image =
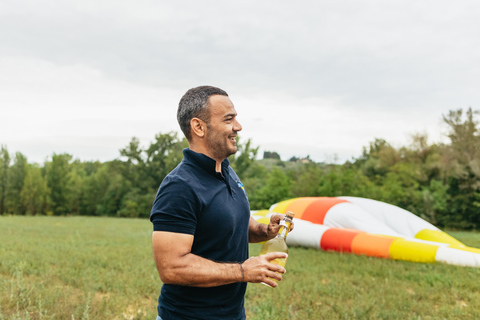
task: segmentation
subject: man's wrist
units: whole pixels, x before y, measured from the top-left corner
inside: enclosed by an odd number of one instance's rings
[[[264,226],[264,236],[266,240],[269,240],[275,236],[272,233],[271,235],[270,228],[270,224],[266,225],[262,225]]]
[[[241,281],[239,282],[245,282],[244,271],[242,264],[242,263],[239,262],[238,265],[239,263],[241,274]]]

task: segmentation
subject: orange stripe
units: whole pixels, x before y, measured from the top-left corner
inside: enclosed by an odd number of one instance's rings
[[[318,224],[323,224],[325,216],[329,209],[335,205],[339,203],[349,202],[345,200],[333,197],[319,197],[306,208],[303,214],[302,219]]]
[[[321,239],[320,244],[321,249],[328,251],[330,250],[340,252],[352,252],[352,240],[363,231],[348,229],[330,228],[324,232]]]
[[[314,200],[315,202],[317,198],[313,197],[305,197],[303,198],[299,198],[289,204],[286,209],[285,212],[290,211],[294,213],[295,214],[295,218],[299,219],[302,218],[306,207],[308,207]]]
[[[353,239],[352,244],[352,252],[359,255],[363,255],[382,258],[390,258],[389,252],[391,244],[396,238],[389,238],[376,235],[366,234],[359,234]]]

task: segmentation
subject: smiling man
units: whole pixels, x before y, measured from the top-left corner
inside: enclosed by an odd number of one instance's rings
[[[247,282],[264,282],[276,288],[277,284],[271,278],[281,281],[285,268],[269,262],[277,258],[286,258],[286,253],[271,253],[258,257],[248,258],[248,242],[259,242],[273,238],[278,231],[282,214],[273,215],[268,226],[260,224],[251,218],[248,200],[239,178],[230,166],[227,157],[237,152],[236,137],[242,127],[237,119],[237,112],[227,93],[219,88],[208,86],[202,86],[188,90],[180,101],[177,113],[177,119],[190,147],[184,150],[184,159],[162,182],[153,205],[150,218],[154,229],[152,238],[153,252],[158,271],[163,284],[159,299],[157,320],[186,319],[245,319],[244,298]]]

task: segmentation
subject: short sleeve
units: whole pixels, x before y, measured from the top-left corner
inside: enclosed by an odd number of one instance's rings
[[[189,185],[180,179],[172,179],[167,176],[162,183],[155,199],[151,212],[150,219],[153,224],[154,231],[164,231],[194,235],[197,223],[197,212],[202,209],[197,196]]]

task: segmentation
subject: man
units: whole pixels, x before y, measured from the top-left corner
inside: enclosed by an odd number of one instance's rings
[[[250,217],[249,203],[241,182],[229,164],[227,157],[237,152],[236,139],[237,133],[242,130],[233,104],[224,90],[210,86],[202,86],[188,90],[180,101],[177,113],[177,119],[190,147],[184,150],[184,159],[162,182],[154,202],[150,218],[154,227],[152,242],[155,261],[163,285],[159,299],[157,320],[186,319],[245,319],[244,298],[247,282],[263,282],[273,287],[278,284],[271,279],[281,280],[285,269],[269,261],[279,258],[287,258],[285,253],[270,253],[262,256],[248,258],[248,242],[259,242],[273,238],[278,231],[282,214],[273,215],[268,226],[260,224]]]

